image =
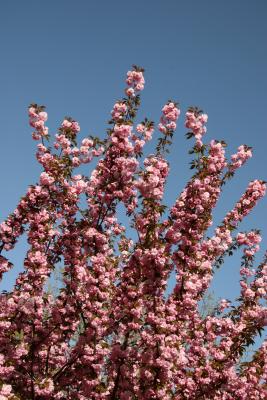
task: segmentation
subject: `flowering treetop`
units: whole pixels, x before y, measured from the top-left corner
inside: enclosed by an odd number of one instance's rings
[[[116,102],[111,112],[110,126],[105,140],[94,137],[85,138],[78,144],[79,124],[71,118],[65,117],[52,142],[46,122],[47,114],[44,107],[33,104],[28,108],[33,139],[38,141],[36,157],[43,168],[38,184],[30,186],[14,211],[0,226],[0,276],[13,268],[6,253],[13,249],[21,235],[26,234],[29,246],[24,262],[24,270],[18,275],[13,291],[0,293],[0,399],[16,400],[69,399],[115,400],[146,399],[265,399],[267,395],[267,347],[265,341],[248,362],[242,362],[241,358],[246,348],[267,324],[267,314],[265,304],[267,285],[267,262],[254,266],[254,256],[261,240],[259,231],[235,233],[239,224],[265,194],[266,186],[260,179],[250,182],[246,191],[210,237],[205,234],[212,223],[212,212],[217,203],[223,186],[252,155],[251,148],[243,144],[228,162],[225,155],[226,144],[222,141],[203,142],[208,116],[199,109],[191,107],[186,114],[187,137],[195,140],[190,153],[194,157],[191,164],[194,174],[167,214],[167,210],[162,201],[169,165],[166,157],[181,112],[177,103],[169,100],[163,107],[155,153],[142,160],[143,148],[154,132],[154,123],[148,119],[133,125],[140,103],[140,93],[144,88],[144,69],[135,66],[127,73],[125,97]],[[225,256],[243,245],[244,251],[240,273],[240,296],[234,306],[224,298],[211,315],[201,316],[199,302],[209,287],[216,267],[220,267]],[[130,238],[118,218],[117,209],[120,202],[124,205],[132,227],[136,231],[137,241]],[[47,282],[57,268],[62,268],[62,285],[54,296],[47,289]],[[95,157],[101,157],[89,177],[75,172],[80,165],[90,163]],[[174,270],[177,281],[171,294],[165,297],[168,280]],[[80,196],[86,196],[87,206],[83,209]]]

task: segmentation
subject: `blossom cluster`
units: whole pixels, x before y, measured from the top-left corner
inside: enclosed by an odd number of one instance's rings
[[[160,131],[165,134],[168,130],[173,131],[176,129],[176,122],[180,114],[180,110],[181,109],[177,108],[176,104],[172,102],[169,102],[163,107],[162,112],[163,114],[160,121],[159,128]]]
[[[193,134],[196,140],[196,145],[198,148],[202,146],[202,138],[205,133],[206,133],[207,129],[205,125],[206,124],[208,119],[208,115],[203,113],[198,110],[193,109],[189,109],[186,113],[186,119],[185,126],[192,131]]]
[[[125,103],[121,102],[116,102],[111,113],[113,119],[117,121],[120,121],[127,112],[127,105]]]
[[[156,199],[158,200],[162,199],[165,181],[169,170],[167,162],[163,159],[160,159],[156,157],[149,157],[144,160],[144,164],[145,168],[144,172],[140,178],[135,185],[137,187],[144,198]]]
[[[231,158],[231,162],[229,166],[229,170],[232,172],[241,167],[248,159],[252,157],[252,153],[251,148],[245,145],[242,145],[238,147],[238,151],[237,153],[232,155]]]
[[[143,73],[143,69],[135,68],[133,68],[135,69],[127,72],[127,77],[126,82],[129,87],[125,90],[126,94],[130,97],[134,97],[137,93],[143,90],[144,88],[145,81]]]
[[[133,133],[132,138],[134,142],[134,149],[136,154],[140,153],[142,150],[146,142],[151,140],[154,130],[153,124],[148,123],[146,122],[142,122],[144,123],[139,123],[136,127],[136,133]]]
[[[29,107],[28,114],[29,114],[30,124],[35,130],[32,134],[33,139],[35,140],[39,140],[43,137],[47,137],[48,135],[48,129],[45,125],[45,121],[46,122],[48,117],[46,112],[45,111],[44,112],[42,107],[39,108],[34,105]]]
[[[259,249],[259,243],[260,243],[262,239],[260,235],[254,231],[250,231],[252,232],[244,233],[238,233],[237,237],[236,238],[238,244],[241,245],[247,245],[245,246],[249,247],[244,249],[244,254],[247,256],[253,256]]]

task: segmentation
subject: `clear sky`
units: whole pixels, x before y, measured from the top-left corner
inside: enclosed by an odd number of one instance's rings
[[[69,115],[80,122],[82,128],[80,136],[84,137],[91,133],[103,137],[110,111],[114,103],[123,93],[125,74],[133,63],[145,67],[146,86],[142,96],[143,102],[138,118],[142,119],[144,115],[158,122],[163,103],[171,98],[179,101],[183,113],[189,105],[198,105],[209,114],[207,139],[224,139],[228,144],[228,155],[235,151],[238,145],[245,143],[254,147],[254,156],[226,187],[215,213],[215,222],[219,222],[244,191],[249,181],[258,178],[267,180],[266,168],[267,64],[267,0],[227,0],[223,1],[205,0],[138,0],[132,1],[74,0],[10,0],[0,3],[0,47],[1,51],[0,74],[0,116],[1,138],[0,161],[1,201],[0,220],[4,219],[13,210],[28,186],[38,180],[40,169],[35,159],[35,143],[31,138],[31,129],[28,125],[27,106],[32,102],[46,105],[49,116],[48,124],[51,133],[55,132],[64,116]],[[183,115],[180,120],[169,160],[172,166],[164,202],[171,205],[191,174],[188,165],[190,157],[187,153],[190,144],[184,139]],[[215,278],[213,287],[219,297],[234,298],[239,292],[239,259],[235,257],[227,262]],[[241,226],[243,230],[257,227],[262,229],[264,237],[262,244],[263,249],[267,247],[267,202],[265,198]],[[22,240],[17,251],[13,252],[12,259],[20,269],[25,244]],[[7,288],[14,282],[14,271],[3,282],[2,287]]]

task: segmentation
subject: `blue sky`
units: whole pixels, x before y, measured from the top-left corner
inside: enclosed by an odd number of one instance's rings
[[[266,153],[267,25],[267,2],[263,0],[253,2],[248,0],[223,1],[205,0],[124,1],[48,0],[30,0],[18,1],[10,0],[1,4],[0,21],[0,47],[1,51],[0,76],[0,111],[1,140],[0,157],[1,209],[0,220],[4,219],[13,210],[28,186],[38,180],[40,169],[35,159],[35,143],[31,138],[31,129],[28,125],[27,106],[32,102],[46,105],[49,116],[48,124],[51,133],[55,132],[64,116],[68,114],[81,123],[81,139],[89,134],[104,136],[110,111],[114,103],[123,93],[125,74],[132,64],[142,65],[146,70],[146,88],[142,95],[142,106],[138,117],[139,121],[145,116],[158,122],[162,105],[171,98],[179,101],[183,114],[189,105],[198,105],[209,114],[207,139],[224,139],[228,144],[228,155],[235,151],[238,145],[245,143],[254,147],[254,157],[225,189],[215,213],[215,222],[219,222],[244,191],[249,181],[257,178],[266,179]],[[171,170],[164,202],[171,205],[191,174],[188,167],[190,157],[187,152],[191,144],[184,139],[183,115],[180,120],[170,156]],[[239,258],[234,256],[215,277],[213,288],[218,296],[232,298],[238,294]],[[267,230],[266,225],[267,203],[265,198],[241,226],[242,230],[259,227],[263,232],[262,249],[267,247]],[[25,244],[23,240],[11,257],[20,269]],[[2,287],[9,288],[14,281],[16,270],[5,278]],[[150,144],[148,153],[154,148]]]

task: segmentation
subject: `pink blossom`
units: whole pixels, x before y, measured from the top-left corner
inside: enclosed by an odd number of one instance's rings
[[[250,182],[246,191],[210,235],[214,211],[225,182],[251,155],[251,149],[244,145],[240,146],[237,153],[227,162],[224,142],[203,143],[208,116],[196,108],[190,108],[186,115],[186,126],[196,141],[192,151],[194,174],[168,210],[163,200],[170,165],[164,157],[166,147],[171,141],[180,112],[177,104],[170,100],[163,107],[159,127],[161,131],[155,153],[140,159],[146,144],[152,137],[155,125],[146,118],[134,128],[134,116],[137,112],[144,83],[143,69],[136,66],[127,74],[127,97],[115,102],[106,138],[76,138],[81,126],[69,117],[64,119],[51,145],[44,145],[49,138],[46,125],[47,115],[42,106],[32,105],[28,109],[30,124],[34,129],[33,138],[42,142],[37,145],[36,157],[42,169],[40,183],[29,187],[13,212],[0,225],[0,269],[0,278],[14,267],[8,255],[23,234],[27,236],[27,250],[13,289],[0,293],[0,399],[112,400],[153,399],[216,399],[266,399],[267,344],[265,340],[247,363],[240,363],[242,353],[267,323],[267,312],[264,303],[267,291],[267,257],[258,265],[254,258],[262,238],[257,230],[235,233],[239,225],[265,194],[267,184],[259,179]],[[244,245],[240,271],[240,295],[234,303],[223,298],[211,312],[202,314],[199,306],[210,286],[217,267],[222,267],[225,255]],[[90,161],[99,156],[90,175],[86,177],[84,167],[75,172],[75,168]],[[48,285],[55,285],[57,273],[61,277],[59,286],[51,290]],[[173,276],[174,287],[171,291],[168,284]]]
[[[52,176],[45,172],[42,172],[40,176],[40,182],[42,185],[46,185],[48,186],[53,184],[55,180],[54,180],[53,176]]]

